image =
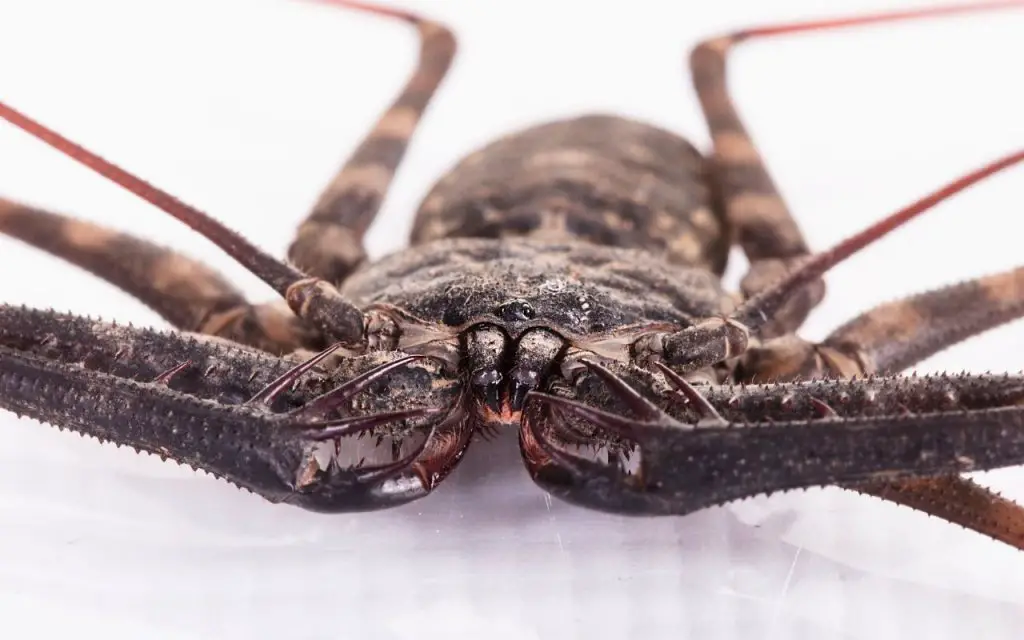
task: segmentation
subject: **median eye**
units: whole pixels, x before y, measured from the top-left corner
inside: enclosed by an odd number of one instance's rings
[[[500,306],[498,310],[498,315],[507,322],[526,321],[534,318],[536,314],[535,310],[529,302],[522,300],[513,300]]]

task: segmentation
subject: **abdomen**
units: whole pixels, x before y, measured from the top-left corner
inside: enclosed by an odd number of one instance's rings
[[[599,245],[648,250],[673,263],[701,267],[720,274],[724,268],[729,246],[729,231],[705,179],[708,162],[688,141],[662,128],[613,116],[593,115],[534,126],[497,140],[463,159],[432,189],[421,206],[414,225],[412,243],[417,244],[445,238],[464,237],[486,238],[529,237],[564,240],[573,239]]]

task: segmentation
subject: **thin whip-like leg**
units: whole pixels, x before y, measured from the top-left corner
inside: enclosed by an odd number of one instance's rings
[[[752,265],[740,285],[745,296],[754,296],[769,288],[810,252],[801,233],[741,120],[727,88],[726,62],[728,54],[735,45],[752,39],[797,33],[885,23],[1024,6],[1020,1],[982,2],[893,13],[746,29],[699,43],[691,53],[690,62],[694,85],[708,124],[713,142],[713,183],[718,190],[727,218]],[[771,337],[795,331],[824,295],[824,284],[819,278],[807,283],[771,316],[762,329],[762,336]]]
[[[131,294],[156,312],[178,329],[217,336],[277,354],[288,353],[300,348],[317,349],[324,347],[322,336],[281,305],[269,304],[253,305],[217,272],[198,261],[159,245],[82,220],[0,199],[0,231],[84,269]]]
[[[461,382],[444,377],[439,364],[423,357],[378,353],[342,360],[328,377],[320,371],[308,383],[309,365],[178,334],[108,325],[83,318],[38,310],[0,306],[0,408],[100,439],[169,458],[224,479],[271,500],[323,511],[354,511],[385,508],[425,496],[461,459],[471,434],[461,402]],[[408,457],[379,467],[346,467],[323,451],[322,441],[357,435],[398,421],[428,436]]]
[[[338,284],[365,259],[364,236],[379,210],[398,167],[425,110],[447,73],[456,51],[456,42],[452,32],[442,25],[407,13],[361,3],[341,0],[317,0],[322,3],[352,8],[401,19],[415,26],[421,38],[421,50],[417,68],[399,96],[380,117],[372,131],[353,153],[320,197],[313,210],[298,229],[297,236],[288,252],[289,258],[310,275]]]
[[[67,156],[128,190],[184,223],[212,242],[279,293],[288,303],[293,312],[332,341],[338,341],[357,350],[365,349],[367,345],[363,313],[340,294],[334,286],[324,280],[309,276],[288,263],[274,258],[252,244],[242,236],[208,215],[77,144],[5,103],[0,102],[0,117]]]
[[[288,303],[293,312],[329,340],[336,340],[357,351],[366,349],[370,341],[366,333],[367,318],[351,302],[340,295],[334,284],[353,263],[341,268],[340,263],[359,262],[362,249],[355,250],[379,203],[408,141],[401,131],[411,130],[447,68],[454,53],[454,41],[447,29],[404,13],[355,2],[336,0],[330,3],[402,18],[418,24],[424,41],[423,59],[419,69],[400,99],[383,117],[375,130],[324,195],[313,216],[336,223],[334,231],[316,232],[329,244],[337,240],[338,253],[319,244],[309,251],[327,251],[319,256],[306,256],[306,250],[293,250],[292,254],[318,270],[323,269],[327,275],[308,274],[283,261],[273,258],[215,219],[77,144],[7,104],[0,102],[0,117],[71,158],[146,200],[200,233],[277,291]],[[352,238],[339,238],[338,229],[346,224],[351,229]],[[359,201],[376,191],[380,197]],[[222,322],[238,322],[237,318],[227,316]]]
[[[676,369],[691,371],[741,356],[752,345],[751,334],[762,340],[772,332],[764,332],[777,314],[806,287],[811,285],[829,270],[885,236],[934,208],[939,203],[1002,171],[1024,162],[1024,151],[1017,151],[998,159],[960,177],[826,250],[814,254],[776,283],[745,301],[726,317],[710,318],[685,329],[669,333],[653,333],[633,345],[633,356],[641,365],[654,354]]]

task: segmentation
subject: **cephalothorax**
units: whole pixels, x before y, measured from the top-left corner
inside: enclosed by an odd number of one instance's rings
[[[371,263],[362,242],[418,123],[456,53],[454,36],[441,24],[393,10],[338,0],[336,4],[407,20],[423,40],[419,68],[302,223],[286,262],[270,257],[216,221],[99,158],[1,102],[0,116],[148,200],[214,242],[275,289],[287,304],[252,304],[209,268],[159,246],[71,218],[0,199],[0,230],[83,267],[130,292],[162,314],[181,334],[135,329],[34,309],[0,306],[0,407],[200,468],[274,501],[330,512],[381,509],[425,496],[452,471],[479,432],[516,427],[524,461],[534,481],[552,494],[588,507],[631,514],[679,514],[757,494],[818,485],[838,485],[912,506],[1024,549],[1024,509],[959,476],[961,472],[1024,464],[1024,378],[1017,376],[900,377],[898,371],[969,336],[1024,315],[1024,267],[870,309],[817,344],[794,334],[825,293],[821,277],[832,266],[960,190],[1024,158],[1019,152],[981,168],[825,252],[811,254],[737,115],[725,86],[726,56],[732,45],[753,37],[1015,6],[1021,2],[994,2],[879,16],[746,30],[700,43],[690,55],[695,85],[712,134],[714,152],[707,157],[670,131],[615,116],[593,115],[534,126],[487,145],[460,162],[427,195],[415,220],[412,247]],[[338,453],[344,442],[364,434],[392,440],[391,460],[378,464],[348,463]],[[735,242],[752,263],[738,293],[727,292],[718,281]]]

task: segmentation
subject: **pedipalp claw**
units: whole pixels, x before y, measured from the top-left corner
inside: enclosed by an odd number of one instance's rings
[[[528,394],[528,399],[535,400],[576,416],[591,423],[600,428],[604,429],[624,438],[635,440],[642,438],[635,427],[645,424],[634,419],[625,417],[587,405],[578,401],[542,392],[533,391]]]
[[[393,422],[443,413],[448,410],[432,407],[425,407],[391,412],[341,418],[315,423],[308,423],[294,426],[300,430],[303,437],[316,441],[328,440],[355,435],[361,432]]]
[[[265,406],[270,406],[276,398],[303,375],[341,347],[341,342],[334,344],[307,360],[287,371],[258,392],[248,400],[246,404],[261,403]]]
[[[322,395],[300,408],[293,411],[287,415],[299,419],[324,415],[337,408],[354,396],[366,389],[369,385],[385,376],[392,371],[411,362],[427,358],[427,356],[419,355],[409,355],[377,366],[345,382],[336,388]]]
[[[651,422],[659,422],[665,415],[663,411],[644,397],[632,387],[613,372],[597,362],[585,358],[580,360],[589,370],[603,381],[615,395],[642,419]]]
[[[659,368],[670,384],[683,394],[700,417],[699,425],[706,424],[726,425],[728,423],[711,403],[684,378],[659,361],[654,364]]]

